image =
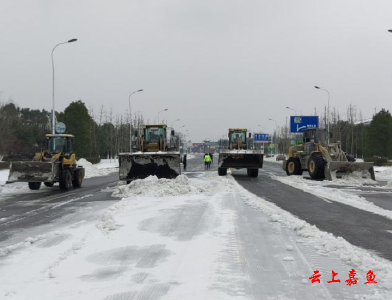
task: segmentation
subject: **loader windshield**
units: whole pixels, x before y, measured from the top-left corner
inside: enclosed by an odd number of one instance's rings
[[[59,137],[52,137],[51,138],[47,140],[47,149],[49,153],[53,153],[53,154],[62,152],[65,153],[71,153],[72,151],[72,149],[71,140],[65,137]]]
[[[153,127],[148,127],[150,128],[145,128],[145,138],[146,142],[151,143],[158,143],[159,141],[159,139],[162,135],[162,138],[166,138],[166,132],[165,128]]]
[[[233,143],[238,143],[240,140],[243,143],[245,143],[246,136],[246,132],[242,131],[234,131],[230,133],[230,142]]]

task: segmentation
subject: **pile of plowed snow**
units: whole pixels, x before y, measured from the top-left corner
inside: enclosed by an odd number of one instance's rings
[[[150,176],[144,179],[133,180],[130,184],[117,186],[115,190],[112,195],[116,197],[126,198],[138,196],[149,197],[157,197],[176,196],[188,194],[198,194],[209,191],[209,187],[204,184],[194,182],[190,182],[186,175],[180,175],[174,179],[165,179],[163,178],[159,179],[155,176]]]
[[[377,183],[371,179],[370,174],[368,171],[356,171],[342,175],[342,177],[338,178],[337,179],[336,172],[337,171],[331,171],[332,182],[326,181],[326,184],[333,183],[331,184],[342,185],[350,185],[348,186],[357,185],[361,186],[364,185],[374,185]]]
[[[94,165],[90,162],[83,158],[82,158],[78,160],[77,163],[79,166],[83,166],[85,169],[85,178],[87,178],[99,176],[103,176],[108,175],[108,174],[119,170],[115,169],[116,168],[98,168],[98,166],[96,165]]]
[[[7,169],[5,170],[0,170],[0,185],[6,184],[4,183],[7,181],[9,173],[9,170]]]

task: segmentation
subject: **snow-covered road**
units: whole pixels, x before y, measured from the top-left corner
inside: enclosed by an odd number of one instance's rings
[[[129,185],[116,184],[116,174],[100,177],[110,172],[84,162],[93,178],[87,179],[84,188],[66,193],[44,187],[39,192],[25,190],[25,186],[3,187],[2,196],[6,195],[1,214],[12,216],[0,221],[9,236],[0,237],[0,297],[6,299],[97,299],[108,300],[139,299],[283,299],[392,299],[392,263],[373,252],[352,245],[357,242],[361,245],[366,238],[377,241],[378,236],[382,237],[374,247],[388,248],[388,240],[376,225],[369,227],[370,222],[386,227],[391,212],[387,209],[375,208],[355,194],[360,189],[369,189],[358,185],[349,189],[342,185],[335,188],[326,183],[309,181],[298,177],[285,177],[275,164],[267,164],[257,179],[248,178],[238,171],[226,177],[217,177],[216,163],[206,172],[201,155],[193,155],[188,158],[188,172],[174,180],[160,180],[153,178],[133,182]],[[353,268],[356,272],[357,284],[349,286],[345,282]],[[359,234],[351,224],[354,219],[350,214],[357,209],[359,219],[368,218],[367,222],[355,221]],[[368,271],[374,271],[376,283],[365,284]],[[318,270],[320,283],[308,279]],[[335,277],[341,283],[328,283],[332,278],[332,271],[339,273]],[[115,167],[114,162],[102,162],[101,168]],[[344,197],[351,201],[348,206],[343,201]],[[340,236],[354,240],[351,244]],[[346,224],[347,228],[339,228],[340,224]],[[317,229],[316,222],[324,231]]]
[[[219,178],[215,172],[196,173],[189,179],[183,175],[175,181],[150,179],[133,183],[133,188],[120,184],[112,189],[115,195],[124,198],[93,218],[70,223],[54,222],[51,227],[45,226],[40,235],[35,227],[34,235],[17,244],[1,248],[0,295],[6,299],[178,299],[390,299],[391,263],[352,246],[343,240],[324,233],[264,200],[255,196],[244,189],[231,176]],[[357,270],[358,285],[348,286],[344,282],[352,268]],[[374,270],[377,283],[364,285],[367,270]],[[316,269],[321,273],[321,283],[311,283],[310,277]],[[332,269],[337,273],[341,283],[326,283],[332,279]],[[356,258],[352,261],[346,258],[351,255]]]

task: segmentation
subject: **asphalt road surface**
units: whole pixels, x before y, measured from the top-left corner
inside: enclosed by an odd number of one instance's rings
[[[84,215],[86,211],[82,208],[89,207],[92,211],[106,207],[120,199],[111,197],[112,190],[105,191],[106,188],[116,185],[118,181],[118,173],[116,172],[106,176],[89,178],[84,180],[81,189],[71,189],[68,191],[61,191],[57,183],[54,187],[49,188],[42,185],[40,190],[36,191],[25,190],[25,193],[18,192],[14,194],[1,195],[2,201],[0,201],[0,242],[9,239],[22,230],[36,226],[50,223],[69,214],[74,214],[79,212]]]

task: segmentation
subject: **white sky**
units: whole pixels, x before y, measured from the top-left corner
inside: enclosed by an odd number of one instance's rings
[[[392,84],[392,34],[386,30],[392,29],[392,1],[331,0],[327,1],[311,0],[236,0],[162,0],[117,1],[1,0],[0,17],[0,81],[1,101],[5,102],[11,97],[16,104],[23,107],[51,110],[51,50],[56,44],[72,38],[79,39],[76,43],[62,45],[55,50],[56,82],[56,109],[61,111],[72,102],[80,99],[97,112],[102,104],[116,114],[128,113],[128,94],[142,87],[145,91],[132,96],[132,109],[143,113],[149,119],[154,121],[158,110],[169,108],[160,115],[170,123],[180,117],[175,127],[186,125],[192,140],[196,142],[205,138],[216,139],[227,134],[228,127],[247,127],[255,131],[272,132],[276,125],[268,118],[274,118],[281,126],[292,112],[284,107],[291,106],[300,114],[313,114],[315,107],[320,113],[327,102],[327,94],[313,87],[317,85],[327,88],[331,95],[330,105],[344,114],[350,102],[362,111],[364,117],[371,117],[375,109],[391,108]]]

